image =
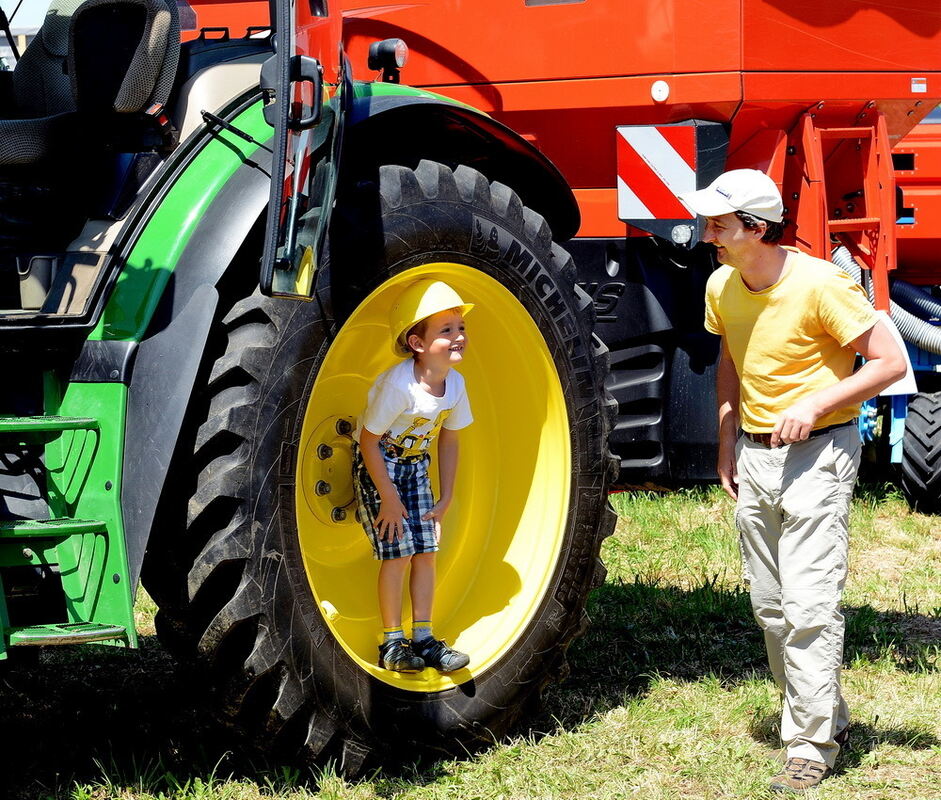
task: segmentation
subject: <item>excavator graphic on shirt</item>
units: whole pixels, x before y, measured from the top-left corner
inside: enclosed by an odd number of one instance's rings
[[[452,409],[443,409],[438,414],[433,423],[431,419],[423,417],[415,417],[407,428],[396,434],[388,430],[380,439],[380,446],[387,451],[391,450],[399,457],[411,457],[423,455],[429,452],[431,445],[438,433],[443,423],[451,413]]]

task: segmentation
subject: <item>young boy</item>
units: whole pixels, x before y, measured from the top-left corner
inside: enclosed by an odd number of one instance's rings
[[[467,341],[463,318],[471,309],[450,286],[440,281],[421,279],[404,288],[389,314],[394,353],[399,357],[412,356],[382,373],[369,391],[367,405],[356,436],[359,446],[354,448],[354,483],[360,519],[379,560],[378,597],[384,633],[383,642],[379,647],[380,665],[395,672],[417,672],[428,666],[445,673],[466,667],[470,658],[433,637],[432,611],[441,520],[451,503],[458,457],[458,431],[473,421],[462,375],[451,369],[462,361]],[[413,617],[411,642],[405,638],[402,626],[402,591],[410,567],[409,587]],[[439,499],[435,503],[428,474],[431,442],[438,436]]]

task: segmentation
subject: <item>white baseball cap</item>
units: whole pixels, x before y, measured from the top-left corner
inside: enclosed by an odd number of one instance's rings
[[[776,185],[764,172],[752,169],[738,169],[723,173],[704,189],[680,194],[679,199],[693,211],[702,216],[713,217],[737,211],[745,212],[770,222],[781,222],[783,218],[783,201]]]

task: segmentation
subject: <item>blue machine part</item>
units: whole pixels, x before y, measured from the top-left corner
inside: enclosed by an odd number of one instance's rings
[[[890,462],[896,464],[901,462],[902,458],[903,441],[905,429],[905,421],[907,416],[909,395],[897,395],[891,397],[890,424],[888,433],[890,448]]]
[[[861,438],[864,444],[873,441],[876,435],[876,425],[878,417],[878,409],[875,397],[862,403],[859,417],[858,418],[858,425]]]
[[[910,395],[891,396],[891,404],[883,421],[882,435],[888,435],[890,450],[890,463],[901,463],[905,423]],[[941,355],[928,352],[909,343],[905,343],[914,372],[941,372]],[[878,415],[876,398],[863,402],[858,423],[863,443],[875,440]]]
[[[908,407],[909,395],[897,395],[887,398],[891,401],[883,421],[881,435],[888,436],[890,452],[890,463],[901,463],[904,433]],[[877,425],[879,418],[878,398],[873,398],[862,403],[858,424],[860,435],[864,444],[874,441],[877,436]]]
[[[917,372],[941,372],[941,355],[929,352],[906,342],[909,357],[914,371]]]

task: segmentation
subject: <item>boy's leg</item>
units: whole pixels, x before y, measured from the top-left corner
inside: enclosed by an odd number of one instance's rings
[[[412,556],[381,560],[378,582],[378,591],[380,611],[384,628],[384,642],[379,648],[381,666],[387,669],[400,672],[414,672],[422,670],[425,665],[424,660],[411,650],[402,630],[402,596],[405,574]]]
[[[423,659],[425,664],[442,672],[449,672],[465,667],[469,662],[469,657],[447,646],[445,642],[435,639],[432,634],[432,615],[436,575],[436,552],[438,548],[438,538],[434,519],[422,519],[435,505],[427,472],[428,458],[412,466],[400,489],[400,495],[409,513],[409,524],[414,550],[410,580],[410,593],[413,611],[413,630],[413,650]]]
[[[415,554],[412,558],[412,566],[409,583],[413,621],[428,621],[432,620],[434,594],[436,575],[436,553],[432,552]]]
[[[412,557],[405,557],[389,559],[381,561],[378,579],[378,598],[383,627],[387,629],[402,626],[402,597],[405,575]]]
[[[432,616],[436,569],[436,552],[417,553],[413,558],[410,580],[410,592],[413,609],[413,647],[416,653],[423,658],[426,665],[447,673],[465,667],[469,662],[469,656],[450,647],[442,640],[435,640],[432,631]]]

